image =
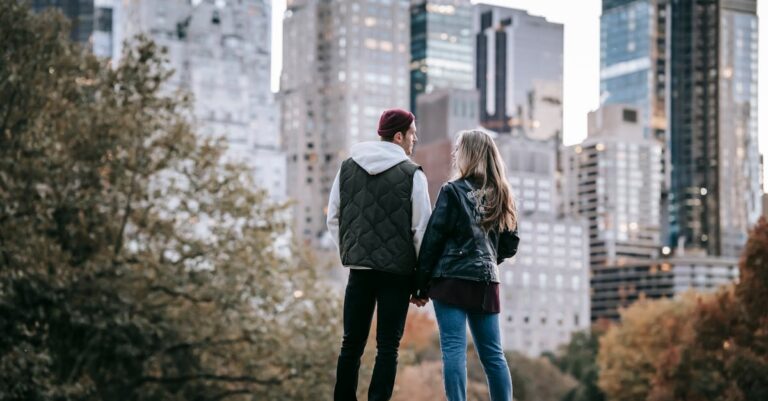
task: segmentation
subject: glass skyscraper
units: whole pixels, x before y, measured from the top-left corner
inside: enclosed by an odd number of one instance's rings
[[[662,220],[665,242],[669,245],[701,250],[710,255],[734,256],[739,254],[751,225],[755,223],[760,213],[760,163],[757,140],[757,21],[755,0],[604,0],[601,21],[601,92],[603,104],[629,104],[640,110],[646,136],[658,138],[664,145],[664,187],[662,191]]]
[[[410,104],[411,110],[418,114],[416,100],[419,94],[430,93],[436,89],[474,89],[473,71],[474,65],[473,55],[474,51],[472,35],[472,9],[469,0],[423,0],[410,5],[411,23]]]
[[[630,105],[640,110],[645,136],[663,140],[667,125],[665,116],[666,82],[666,38],[667,0],[604,0],[601,18],[601,103],[605,105],[616,104]]]
[[[674,0],[671,4],[671,17],[670,148],[673,171],[671,185],[671,237],[692,247],[706,250],[711,255],[737,256],[745,243],[749,229],[757,220],[761,210],[760,165],[757,137],[757,32],[756,0]]]

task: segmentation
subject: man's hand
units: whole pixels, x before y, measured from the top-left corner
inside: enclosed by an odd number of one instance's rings
[[[416,298],[412,296],[411,297],[410,302],[418,307],[422,307],[426,305],[429,301],[429,298]]]

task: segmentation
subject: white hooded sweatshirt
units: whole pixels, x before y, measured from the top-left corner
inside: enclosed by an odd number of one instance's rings
[[[372,141],[354,144],[351,149],[351,158],[370,175],[377,175],[404,161],[409,159],[403,148],[396,144],[384,141]],[[418,256],[422,239],[424,235],[431,213],[431,204],[428,192],[427,180],[425,174],[419,169],[414,173],[411,199],[412,205],[412,224],[413,242],[417,257]],[[328,207],[327,224],[331,237],[337,246],[340,246],[339,229],[340,197],[339,180],[340,170],[336,176],[332,186]],[[362,269],[370,269],[366,267],[354,266],[346,266],[351,268]]]

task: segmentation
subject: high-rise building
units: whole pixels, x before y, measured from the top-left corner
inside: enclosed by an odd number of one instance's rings
[[[181,0],[167,1],[127,0],[120,3],[120,38],[131,38],[141,32],[168,49],[169,64],[175,71],[166,88],[170,91],[180,89],[189,91],[194,99],[193,117],[198,134],[224,138],[228,146],[225,158],[247,164],[252,169],[254,180],[276,200],[284,199],[286,191],[284,153],[280,150],[279,113],[270,89],[271,43],[270,38],[271,8],[267,0],[247,0],[239,2],[220,2],[205,0],[190,2]]]
[[[667,42],[668,0],[603,0],[602,7],[600,36],[601,40],[600,75],[601,105],[619,104],[635,106],[639,111],[639,121],[643,127],[644,135],[664,141],[667,128],[666,111],[667,87],[667,63],[668,59]]]
[[[756,222],[760,212],[760,181],[757,120],[758,48],[756,0],[690,0],[671,2],[671,12],[669,49],[670,77],[670,134],[669,138],[672,169],[670,200],[671,207],[670,222],[671,239],[690,248],[703,249],[709,255],[737,256],[745,243],[749,228]]]
[[[558,144],[562,138],[563,25],[549,22],[545,18],[529,15],[526,11],[480,4],[476,6],[476,86],[480,93],[480,121],[486,128],[503,133],[515,132],[537,140],[558,139]]]
[[[434,204],[442,184],[449,180],[453,172],[452,167],[451,151],[455,143],[457,133],[463,130],[479,128],[478,109],[478,96],[476,90],[444,89],[437,89],[432,92],[419,95],[417,99],[418,107],[423,112],[417,120],[418,136],[419,140],[414,149],[413,160],[421,166],[428,180],[430,200]]]
[[[409,24],[409,3],[405,0],[357,3],[310,0],[289,0],[284,18],[283,72],[281,77],[282,133],[288,158],[289,196],[294,199],[295,234],[306,242],[315,243],[326,234],[326,207],[331,187],[340,164],[347,156],[349,147],[356,142],[379,139],[376,132],[379,118],[383,110],[395,107],[408,108]]]
[[[557,198],[555,178],[556,166],[556,155],[551,144],[546,141],[538,141],[525,138],[499,134],[495,140],[507,165],[508,178],[517,202],[521,246],[516,256],[501,266],[502,326],[505,349],[517,350],[531,356],[537,356],[542,352],[555,350],[560,345],[569,341],[572,332],[585,329],[590,325],[589,304],[589,275],[587,226],[581,217],[560,217],[556,211]]]
[[[639,115],[638,121],[643,129],[643,135],[647,138],[655,138],[662,146],[661,169],[664,178],[660,196],[657,200],[660,209],[659,222],[662,242],[669,244],[669,207],[668,202],[671,170],[667,145],[668,122],[667,117],[669,72],[668,67],[669,50],[668,41],[669,0],[603,0],[601,20],[601,41],[600,74],[601,106],[612,105],[627,105],[638,109]]]
[[[762,215],[767,218],[768,218],[768,193],[764,193],[762,196]]]
[[[80,43],[92,50],[96,55],[104,57],[113,57],[114,39],[113,29],[115,13],[115,0],[34,0],[29,3],[33,10],[40,11],[50,8],[57,8],[70,20],[71,26],[70,36],[72,40]]]
[[[433,92],[436,88],[474,90],[474,41],[472,33],[472,6],[469,0],[419,0],[412,3],[410,9],[410,49],[411,53],[410,68],[410,107],[419,120],[422,116],[418,108],[417,98],[420,94]]]
[[[591,283],[592,290],[591,303],[591,316],[593,321],[600,319],[618,320],[620,310],[639,300],[648,299],[671,298],[678,296],[689,290],[700,292],[712,292],[721,286],[731,283],[739,278],[738,262],[737,258],[679,255],[673,257],[649,260],[632,260],[620,265],[606,266],[593,269]]]
[[[648,259],[656,257],[663,244],[660,235],[660,205],[658,201],[661,195],[662,177],[660,158],[662,145],[655,139],[645,137],[640,111],[629,106],[609,105],[589,114],[588,137],[579,144],[564,148],[563,171],[565,175],[564,206],[567,214],[585,217],[588,221],[591,267],[620,264],[632,259]]]

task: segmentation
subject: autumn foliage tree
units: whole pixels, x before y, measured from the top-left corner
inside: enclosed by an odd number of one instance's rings
[[[763,217],[752,230],[739,264],[740,278],[735,285],[726,287],[715,294],[707,295],[690,294],[678,300],[646,301],[632,306],[622,314],[622,323],[608,331],[601,341],[598,359],[601,371],[599,383],[609,400],[666,401],[680,400],[695,401],[713,400],[722,401],[768,400],[768,296],[768,221]]]
[[[649,400],[658,401],[685,400],[694,401],[703,400],[732,401],[768,399],[768,307],[768,220],[762,218],[752,231],[740,261],[740,279],[736,285],[720,292],[710,300],[699,303],[693,315],[694,336],[682,351],[665,355],[663,363],[657,373]]]
[[[19,1],[4,1],[0,3],[0,269],[0,400],[313,400],[330,398],[339,332],[338,301],[314,276],[313,267],[286,247],[277,247],[288,234],[283,206],[272,204],[250,179],[245,167],[222,162],[223,147],[216,141],[199,139],[189,123],[189,101],[183,93],[172,93],[163,86],[171,73],[166,67],[163,51],[145,39],[127,47],[120,64],[113,67],[68,41],[68,22],[58,13],[33,14]]]

